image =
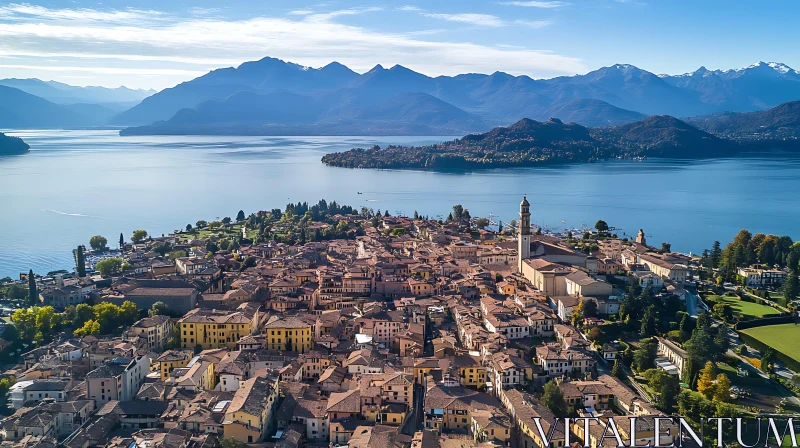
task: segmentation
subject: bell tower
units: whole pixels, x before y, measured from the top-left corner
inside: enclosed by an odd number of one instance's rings
[[[525,195],[520,205],[518,236],[518,272],[522,273],[523,261],[530,258],[530,245],[531,241],[530,224],[530,205]]]

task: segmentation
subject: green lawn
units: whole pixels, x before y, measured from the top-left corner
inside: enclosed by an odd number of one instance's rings
[[[800,344],[797,343],[800,341],[800,325],[788,324],[772,325],[752,328],[740,331],[747,334],[769,346],[794,359],[800,361]]]
[[[729,296],[708,295],[706,298],[713,301],[730,305],[734,312],[735,313],[740,313],[743,315],[757,317],[762,317],[768,314],[779,314],[780,311],[768,306],[757,303],[742,301],[737,298],[739,297]]]

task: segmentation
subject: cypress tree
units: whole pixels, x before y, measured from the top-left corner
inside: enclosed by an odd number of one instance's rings
[[[119,246],[121,250],[124,244],[124,238],[123,233],[120,233],[119,240]]]
[[[29,296],[29,302],[33,304],[38,300],[38,292],[36,283],[33,271],[31,269],[28,276]]]
[[[78,274],[81,278],[86,276],[85,259],[84,251],[82,245],[79,245],[77,249],[77,270]]]

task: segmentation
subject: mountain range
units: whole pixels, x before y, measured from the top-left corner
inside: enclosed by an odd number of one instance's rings
[[[143,99],[155,93],[153,90],[136,90],[123,87],[116,88],[94,87],[77,87],[53,81],[44,81],[36,79],[0,79],[0,128],[47,128],[101,126],[107,125],[115,115],[136,105]]]
[[[800,74],[782,64],[760,63],[740,70],[712,71],[702,68],[692,73],[677,76],[657,75],[628,64],[617,64],[582,75],[540,80],[498,72],[488,75],[476,74],[430,77],[398,65],[387,69],[379,65],[361,75],[336,62],[316,70],[273,58],[265,58],[233,68],[220,69],[156,94],[111,120],[114,125],[138,125],[143,127],[125,130],[122,134],[173,133],[279,133],[291,129],[302,132],[387,133],[428,131],[442,133],[474,132],[515,121],[524,116],[539,120],[555,117],[589,126],[616,125],[639,120],[650,115],[693,116],[725,111],[757,111],[788,101],[800,99]]]
[[[517,121],[521,117],[544,121],[552,117],[586,126],[614,126],[637,121],[654,114],[678,117],[713,117],[723,113],[756,112],[800,99],[800,73],[784,64],[760,62],[746,68],[731,70],[709,70],[704,68],[682,75],[658,75],[628,64],[618,64],[581,75],[539,79],[502,73],[430,77],[398,65],[388,68],[378,65],[362,75],[337,62],[316,69],[270,57],[215,71],[156,93],[126,89],[81,88],[35,80],[0,80],[0,128],[21,127],[130,126],[120,134],[431,134],[464,134],[483,131]]]

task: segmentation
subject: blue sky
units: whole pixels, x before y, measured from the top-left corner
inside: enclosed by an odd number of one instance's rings
[[[511,0],[483,1],[454,0],[383,2],[379,1],[333,1],[155,0],[61,1],[0,2],[0,77],[34,77],[80,85],[96,85],[162,89],[215,69],[271,56],[317,68],[336,60],[362,73],[378,63],[388,67],[397,63],[429,75],[501,71],[541,78],[582,73],[617,63],[629,63],[656,73],[686,73],[703,65],[710,69],[740,68],[761,60],[782,62],[800,69],[800,29],[795,22],[800,13],[800,1],[702,0]]]

